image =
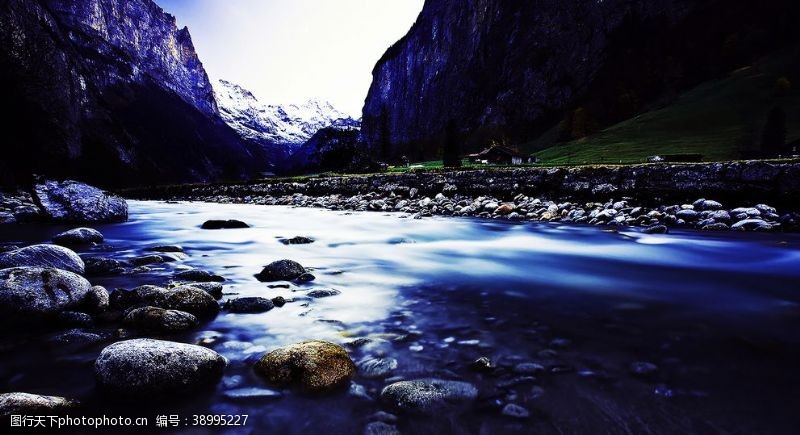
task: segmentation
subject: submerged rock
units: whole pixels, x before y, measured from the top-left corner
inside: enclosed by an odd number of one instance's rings
[[[165,258],[159,255],[145,255],[142,256],[131,258],[128,261],[135,266],[143,266],[147,265],[165,263]]]
[[[628,367],[631,373],[637,376],[646,377],[654,375],[658,370],[658,366],[652,363],[642,361],[638,361],[633,363]]]
[[[53,268],[31,267],[18,267],[0,270],[0,311],[9,316],[42,315],[54,315],[71,308],[78,307],[84,300],[91,287],[88,281],[75,273]]]
[[[287,245],[310,244],[314,242],[315,240],[311,238],[302,236],[297,236],[292,238],[286,239],[281,239],[280,242],[286,245]]]
[[[157,307],[148,306],[131,310],[124,318],[123,322],[130,326],[150,331],[157,332],[169,333],[185,331],[195,328],[199,323],[195,316],[187,312],[175,310],[168,310]]]
[[[203,386],[217,383],[222,377],[226,362],[224,358],[212,350],[199,346],[168,341],[149,339],[133,339],[114,343],[102,350],[94,365],[96,379],[101,388],[112,393],[127,396],[140,396],[165,393],[170,394],[182,393],[195,390]]]
[[[175,245],[160,245],[158,246],[154,246],[144,250],[152,252],[171,253],[183,253],[184,251],[182,247]]]
[[[332,289],[317,289],[311,291],[307,293],[307,296],[314,298],[322,298],[334,296],[341,294],[340,290]]]
[[[96,243],[102,243],[104,240],[104,236],[98,231],[91,228],[82,227],[73,229],[60,233],[53,237],[53,242],[59,245],[67,246],[78,245],[82,245]]]
[[[467,403],[477,398],[479,390],[473,385],[466,382],[435,379],[422,379],[410,381],[401,381],[386,386],[381,393],[381,401],[399,410],[427,414],[431,414],[449,406]]]
[[[274,303],[269,299],[261,297],[245,297],[228,300],[223,308],[233,313],[259,313],[268,311],[274,308]]]
[[[0,417],[7,417],[11,415],[46,415],[59,414],[73,409],[80,405],[78,401],[56,396],[49,396],[18,392],[0,394]]]
[[[401,433],[396,426],[380,421],[375,421],[367,424],[364,430],[364,435],[401,435]]]
[[[270,384],[281,387],[295,386],[307,392],[325,392],[346,385],[355,372],[356,368],[345,349],[334,343],[313,340],[302,342],[279,348],[272,351],[263,356],[257,363],[255,367],[256,372],[265,377]]]
[[[122,222],[127,220],[128,214],[128,209],[126,201],[118,196],[110,194],[92,186],[74,181],[57,182],[53,181],[48,181],[35,185],[34,193],[45,213],[52,219],[56,221],[93,223],[102,222]]]
[[[512,403],[509,403],[504,406],[502,410],[502,414],[509,417],[523,419],[530,417],[530,412],[526,408]]]
[[[228,229],[232,229],[249,228],[250,226],[242,221],[236,220],[208,220],[202,224],[201,228],[207,230]]]
[[[125,270],[126,263],[114,259],[101,257],[87,257],[83,259],[85,266],[85,274],[88,276],[113,276],[122,274]]]
[[[180,280],[186,281],[205,282],[224,282],[225,278],[207,271],[193,269],[176,273],[174,276],[175,279]]]
[[[359,373],[366,378],[381,378],[389,376],[398,366],[398,362],[395,358],[387,357],[382,358],[366,357],[359,361],[357,365]]]
[[[285,259],[273,262],[266,266],[256,277],[259,281],[264,282],[279,281],[283,280],[288,281],[295,279],[306,273],[305,267],[294,261]]]
[[[47,267],[60,269],[82,275],[85,271],[85,265],[82,259],[73,251],[61,246],[45,244],[24,247],[13,251],[0,254],[0,268],[21,267]]]

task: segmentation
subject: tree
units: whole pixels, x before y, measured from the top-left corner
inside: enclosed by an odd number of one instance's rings
[[[786,145],[786,116],[784,110],[779,106],[775,106],[769,111],[763,133],[761,148],[765,157],[775,157],[784,154],[789,154]]]
[[[445,129],[443,149],[443,165],[446,167],[461,167],[461,162],[459,148],[459,142],[457,126],[454,120],[450,120],[447,124]]]

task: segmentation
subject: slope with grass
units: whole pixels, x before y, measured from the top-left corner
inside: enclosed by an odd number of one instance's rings
[[[553,146],[535,153],[544,164],[623,163],[637,163],[645,161],[648,156],[663,154],[701,154],[704,161],[718,161],[745,158],[758,155],[767,114],[774,106],[780,106],[786,114],[786,140],[790,142],[800,139],[800,50],[791,50],[765,59],[755,65],[734,71],[728,77],[704,83],[680,96],[671,104],[659,109],[650,111],[615,125],[586,138]],[[519,147],[531,151],[537,146],[532,142]]]

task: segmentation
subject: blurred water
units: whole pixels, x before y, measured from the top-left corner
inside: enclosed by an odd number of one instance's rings
[[[441,433],[582,432],[603,428],[601,432],[782,432],[799,422],[794,414],[800,378],[797,374],[800,315],[800,239],[796,235],[679,232],[668,235],[643,235],[634,231],[608,232],[599,228],[445,218],[403,219],[400,214],[348,213],[316,209],[192,203],[132,202],[129,223],[99,226],[107,245],[89,253],[123,259],[142,254],[148,246],[170,244],[182,245],[187,255],[178,262],[154,266],[149,273],[93,280],[110,288],[165,283],[175,271],[190,266],[224,275],[226,296],[283,296],[297,301],[261,314],[222,314],[193,334],[168,338],[191,342],[211,337],[209,346],[230,360],[225,379],[214,391],[164,402],[119,404],[99,397],[93,387],[91,364],[102,346],[76,351],[30,344],[6,348],[0,379],[4,390],[21,390],[80,397],[98,412],[110,410],[147,415],[157,412],[251,414],[248,427],[237,431],[360,433],[373,412],[390,409],[375,399],[386,381],[356,376],[369,399],[345,393],[315,399],[285,392],[280,397],[232,398],[244,388],[267,388],[249,369],[263,353],[277,346],[311,338],[345,343],[357,337],[393,337],[352,351],[354,359],[386,355],[399,360],[394,375],[408,379],[427,376],[465,379],[479,386],[482,398],[471,408],[428,419],[400,417],[399,427],[405,432]],[[535,386],[497,387],[510,373],[488,376],[471,371],[468,364],[483,355],[509,366],[518,361],[538,361],[551,370]],[[273,289],[252,277],[266,264],[286,257],[309,267],[318,279],[306,284]],[[64,227],[0,228],[0,241],[30,243],[48,239]],[[628,364],[640,360],[655,362],[661,369],[655,378],[641,380],[628,374]],[[207,219],[241,219],[252,228],[211,231],[198,228]],[[524,423],[500,415],[499,405],[516,402],[535,413]],[[302,297],[309,289],[336,288],[341,295],[313,300]],[[278,239],[301,235],[315,238],[314,244],[285,246]]]

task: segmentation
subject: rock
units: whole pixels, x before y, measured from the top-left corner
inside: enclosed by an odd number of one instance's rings
[[[78,326],[91,326],[93,323],[92,317],[88,314],[83,312],[75,311],[63,311],[57,314],[56,319],[57,323],[63,326],[71,327]]]
[[[196,283],[192,283],[179,286],[174,288],[177,289],[183,287],[190,287],[198,289],[204,291],[213,297],[217,300],[221,299],[223,295],[223,285],[217,282],[198,282]]]
[[[693,205],[697,211],[698,210],[703,211],[720,210],[723,208],[722,204],[713,200],[701,199],[694,202]]]
[[[85,276],[111,276],[123,274],[127,264],[114,259],[101,257],[87,257],[82,259],[85,265]]]
[[[531,362],[525,362],[515,365],[512,369],[514,373],[527,375],[540,373],[544,371],[545,367],[540,364]]]
[[[82,277],[71,272],[53,268],[31,267],[19,267],[0,270],[0,310],[4,315],[25,317],[31,315],[54,315],[71,308],[78,307],[84,300],[91,287],[88,281]]]
[[[147,251],[165,253],[183,253],[184,251],[182,247],[174,245],[158,245],[160,246],[155,246],[144,249]]]
[[[528,410],[518,405],[512,403],[508,403],[503,407],[502,411],[502,415],[514,418],[524,419],[529,418],[530,414]]]
[[[22,205],[14,208],[13,213],[15,219],[19,222],[34,222],[40,220],[41,216],[41,210],[37,207],[33,205]]]
[[[493,371],[496,367],[494,363],[492,362],[490,358],[486,357],[481,357],[470,364],[470,368],[475,371],[480,372],[489,372]]]
[[[195,316],[187,312],[175,310],[167,310],[157,307],[148,306],[134,309],[128,312],[122,321],[127,325],[132,327],[154,332],[163,333],[169,333],[180,332],[190,330],[198,326],[199,322]]]
[[[143,266],[147,265],[164,263],[165,259],[159,255],[146,255],[132,258],[128,260],[128,261],[135,266]]]
[[[182,271],[175,274],[174,278],[178,280],[190,281],[199,282],[224,282],[225,278],[207,271],[200,270],[194,269]]]
[[[12,415],[57,415],[73,409],[79,405],[78,401],[56,396],[48,396],[18,392],[0,394],[0,417],[8,417]]]
[[[513,212],[515,208],[514,204],[505,203],[495,208],[494,213],[503,216],[508,215]]]
[[[638,361],[631,364],[629,368],[630,372],[635,375],[645,377],[650,376],[654,374],[658,371],[658,367],[654,364],[649,362]]]
[[[477,388],[471,384],[466,382],[435,379],[422,379],[418,380],[396,382],[385,387],[381,393],[381,400],[388,405],[399,410],[427,414],[433,414],[451,405],[461,404],[470,402],[477,398],[478,394]]]
[[[224,358],[212,350],[195,345],[151,339],[133,339],[115,343],[102,350],[94,365],[96,379],[100,387],[108,392],[124,396],[137,396],[141,397],[165,393],[171,395],[195,390],[203,386],[217,383],[221,379],[226,363]]]
[[[655,225],[643,229],[641,233],[648,234],[667,234],[669,230],[668,229],[665,225]]]
[[[209,294],[202,290],[188,286],[183,286],[167,292],[163,307],[168,309],[188,312],[200,319],[207,319],[216,316],[219,311],[219,305],[215,299]]]
[[[52,338],[51,342],[66,346],[77,347],[86,347],[94,345],[103,341],[104,337],[95,333],[85,331],[81,329],[72,329],[59,334]]]
[[[295,261],[286,259],[273,262],[266,266],[256,277],[259,281],[264,282],[278,281],[282,280],[289,281],[297,278],[306,273],[305,268]]]
[[[73,251],[61,246],[44,244],[25,247],[12,251],[0,254],[0,268],[21,267],[39,267],[60,269],[82,275],[85,271],[85,265],[82,259]]]
[[[691,209],[683,209],[675,213],[675,215],[678,219],[682,219],[688,222],[696,220],[700,214],[696,211]]]
[[[281,239],[280,242],[286,245],[309,244],[314,242],[315,240],[311,238],[302,236],[298,236],[288,239]]]
[[[207,230],[230,229],[234,229],[249,228],[250,226],[242,221],[236,220],[208,220],[202,224],[201,228]]]
[[[324,392],[347,385],[355,372],[356,367],[344,348],[338,345],[328,342],[314,340],[302,342],[279,348],[268,353],[259,360],[255,367],[256,372],[265,377],[270,384],[282,387],[295,386],[307,392]]]
[[[358,370],[360,375],[367,378],[383,378],[389,376],[398,366],[398,362],[396,359],[389,357],[380,358],[370,357],[366,357],[357,363]]]
[[[275,306],[280,307],[284,306],[286,303],[287,302],[285,298],[281,296],[277,296],[277,297],[272,298],[272,301]]]
[[[315,280],[317,278],[312,274],[307,272],[302,274],[294,280],[297,283],[305,283],[310,282]]]
[[[224,308],[233,313],[260,313],[268,311],[274,308],[274,303],[269,299],[261,297],[243,297],[241,298],[231,299],[226,302]]]
[[[772,225],[761,219],[745,219],[735,223],[731,227],[732,230],[751,230],[768,231],[773,229]]]
[[[367,424],[364,429],[364,435],[401,435],[401,433],[396,426],[380,421],[374,421]]]
[[[89,289],[84,299],[83,305],[89,313],[98,313],[108,310],[110,299],[108,291],[103,286],[94,286]]]
[[[730,222],[731,218],[730,214],[727,211],[723,210],[715,210],[708,212],[708,213],[707,217],[716,221]]]
[[[104,240],[104,236],[98,231],[91,228],[82,227],[69,230],[58,234],[52,239],[55,244],[66,246],[79,245],[84,245],[96,243],[102,243]]]
[[[57,182],[53,181],[47,181],[34,186],[34,194],[45,213],[54,221],[89,223],[112,222],[123,222],[127,220],[128,214],[127,203],[121,197],[110,194],[92,186],[74,181]]]
[[[720,222],[715,222],[702,226],[702,228],[700,229],[707,231],[724,231],[729,229],[729,226],[724,223]]]
[[[17,223],[16,217],[12,214],[13,213],[0,211],[0,224],[12,224]]]
[[[314,298],[322,298],[334,296],[341,294],[340,290],[332,289],[317,289],[311,291],[307,293],[307,296]]]

